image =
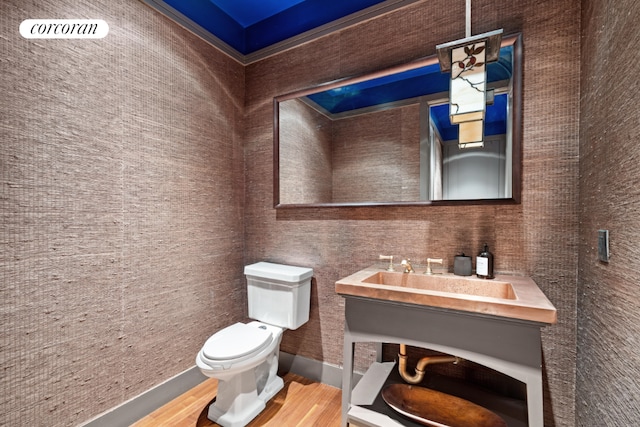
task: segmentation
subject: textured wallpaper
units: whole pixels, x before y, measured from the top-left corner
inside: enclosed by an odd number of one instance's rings
[[[576,404],[578,416],[576,425],[640,426],[640,387],[637,380],[640,376],[640,240],[640,186],[640,147],[636,141],[640,130],[640,111],[637,104],[639,66],[634,62],[628,63],[627,58],[633,58],[640,42],[640,32],[637,24],[640,19],[640,3],[633,0],[585,0],[583,4],[581,99],[580,137],[580,226],[578,312],[578,351]],[[597,239],[599,229],[610,230],[610,263],[598,262]]]
[[[0,142],[1,218],[0,357],[1,369],[0,425],[75,426],[193,366],[195,354],[209,334],[247,315],[242,265],[263,259],[314,268],[310,322],[297,330],[285,332],[282,350],[340,366],[342,362],[342,298],[335,294],[334,281],[376,261],[380,253],[422,262],[427,257],[443,257],[450,268],[456,253],[476,254],[486,241],[495,255],[496,271],[530,274],[558,309],[558,323],[543,330],[545,426],[637,425],[639,387],[631,381],[638,376],[638,219],[639,151],[635,142],[639,122],[632,94],[637,92],[634,56],[640,8],[635,1],[583,0],[498,2],[494,0],[474,0],[473,34],[504,27],[505,33],[522,32],[524,41],[523,190],[521,205],[454,207],[417,207],[273,210],[273,97],[337,78],[373,71],[436,53],[434,45],[464,37],[464,3],[439,0],[420,2],[244,67],[136,1],[44,2],[9,0],[0,4]],[[109,23],[109,35],[99,40],[24,40],[17,31],[22,20],[38,17],[102,19]],[[611,230],[611,263],[597,263],[594,237],[598,228]],[[357,366],[363,370],[373,358],[373,346],[357,345]],[[470,378],[493,384],[489,374],[474,366],[463,366]]]
[[[61,0],[46,2],[8,0],[0,4],[0,134],[1,230],[0,345],[0,426],[69,426],[78,424],[129,399],[194,365],[195,355],[207,337],[222,326],[244,318],[246,311],[243,270],[243,130],[244,68],[137,1],[84,2]],[[28,40],[21,37],[17,28],[25,18],[103,19],[110,25],[107,37],[95,40]]]
[[[545,384],[545,417],[547,426],[574,426],[578,217],[578,163],[579,67],[566,66],[567,55],[580,51],[579,1],[539,2],[524,1],[504,2],[489,0],[473,2],[473,34],[503,28],[506,34],[522,32],[524,45],[523,192],[521,205],[453,207],[352,208],[273,210],[271,198],[271,163],[272,97],[328,81],[378,70],[435,53],[435,45],[464,37],[464,2],[436,0],[421,2],[330,35],[246,67],[246,107],[251,123],[247,125],[245,142],[247,195],[246,214],[247,257],[250,261],[264,259],[312,267],[315,273],[310,322],[297,330],[284,333],[283,350],[338,365],[342,364],[343,300],[334,291],[335,281],[377,261],[379,254],[394,255],[399,261],[406,256],[419,263],[430,257],[444,257],[446,266],[452,268],[455,253],[477,254],[486,241],[495,255],[495,270],[531,275],[557,308],[559,323],[543,330],[543,349]],[[372,346],[360,345],[356,349],[356,364],[364,370],[373,358]]]

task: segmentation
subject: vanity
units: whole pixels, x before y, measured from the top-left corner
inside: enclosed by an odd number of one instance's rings
[[[532,279],[527,277],[498,275],[492,280],[487,280],[443,274],[426,275],[418,269],[413,273],[391,272],[379,265],[363,269],[335,283],[336,292],[345,298],[344,357],[342,388],[342,426],[398,426],[402,424],[366,407],[379,393],[393,367],[390,363],[381,363],[381,343],[400,343],[429,349],[452,355],[486,366],[520,381],[526,385],[528,427],[543,427],[543,402],[541,328],[556,322],[556,310]],[[378,362],[374,363],[358,384],[359,392],[353,392],[354,349],[357,342],[378,343]]]

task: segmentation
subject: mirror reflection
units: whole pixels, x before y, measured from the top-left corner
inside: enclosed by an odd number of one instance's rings
[[[377,73],[339,81],[276,98],[274,104],[274,199],[276,207],[301,206],[334,206],[490,203],[520,202],[520,140],[521,38],[517,35],[503,38],[499,61],[487,65],[487,81],[492,93],[487,106],[483,148],[458,148],[458,125],[450,124],[448,98],[449,74],[441,73],[436,56]]]

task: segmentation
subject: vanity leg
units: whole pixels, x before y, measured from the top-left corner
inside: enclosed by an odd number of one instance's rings
[[[344,343],[342,385],[342,410],[341,427],[347,427],[347,413],[350,407],[351,394],[352,388],[353,369],[354,359],[354,353],[355,343],[350,339],[349,335],[345,330]]]
[[[529,427],[544,427],[543,397],[542,376],[540,371],[538,375],[532,376],[527,383],[527,399],[528,421]]]

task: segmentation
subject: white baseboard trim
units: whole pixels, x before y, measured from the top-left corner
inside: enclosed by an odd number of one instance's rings
[[[207,379],[195,365],[183,372],[112,409],[80,425],[80,427],[127,427],[199,384]],[[304,357],[283,352],[279,354],[279,371],[284,372],[291,372],[317,382],[340,388],[342,381],[342,367],[332,365]],[[354,382],[359,379],[360,375],[354,373]]]

